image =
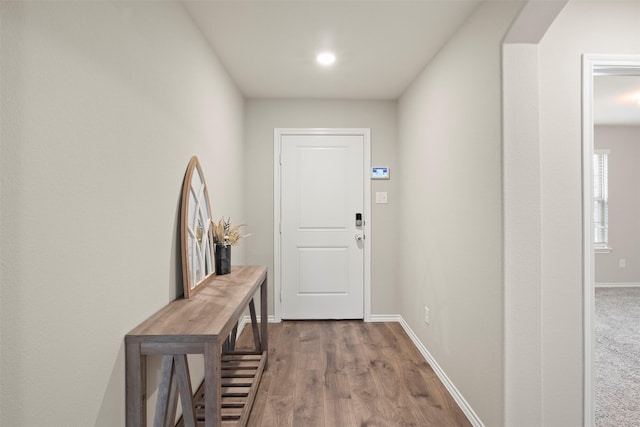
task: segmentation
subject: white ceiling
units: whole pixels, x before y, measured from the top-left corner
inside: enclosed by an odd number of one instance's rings
[[[640,75],[630,76],[617,76],[596,76],[594,79],[594,123],[604,125],[640,125]]]
[[[431,59],[464,22],[482,0],[183,0],[188,11],[246,98],[397,99]],[[596,76],[594,91],[594,117],[597,124],[640,124],[640,107],[629,95],[640,94],[640,76]],[[314,60],[318,52],[331,49],[337,56],[336,64],[328,68],[319,67]]]
[[[327,98],[350,99],[397,99],[436,53],[472,12],[481,0],[379,0],[375,1],[269,0],[184,0],[187,9],[246,98]],[[315,61],[316,54],[323,50],[333,50],[338,58],[331,68],[320,68]]]

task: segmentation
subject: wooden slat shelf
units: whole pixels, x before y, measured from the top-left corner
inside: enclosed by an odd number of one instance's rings
[[[266,267],[260,266],[233,267],[230,274],[222,276],[210,276],[200,291],[188,299],[175,300],[153,315],[131,331],[125,338],[126,360],[126,398],[127,404],[126,427],[146,427],[146,357],[151,354],[162,355],[162,360],[158,390],[158,398],[153,426],[168,427],[174,424],[178,397],[184,412],[177,425],[181,427],[245,427],[262,375],[268,363],[267,308],[267,276]],[[249,307],[255,347],[253,351],[235,352],[235,337],[239,319]],[[203,382],[194,395],[190,381],[187,354],[204,354],[205,373]],[[261,321],[258,325],[253,297],[259,288],[261,299]]]
[[[227,426],[225,422],[238,427],[246,425],[259,385],[266,361],[266,353],[259,355],[253,355],[223,354],[222,360],[221,409],[223,426]],[[194,395],[194,399],[196,410],[196,419],[199,425],[204,420],[205,402],[204,381]],[[249,363],[251,367],[241,370],[239,376],[235,375],[236,368],[228,368],[227,364]],[[182,416],[175,427],[186,427]],[[250,378],[246,377],[248,371]]]

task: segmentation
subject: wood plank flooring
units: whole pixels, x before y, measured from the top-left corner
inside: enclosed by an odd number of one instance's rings
[[[361,321],[287,321],[277,324],[269,324],[269,369],[264,372],[248,425],[252,427],[361,427],[432,426],[439,427],[471,425],[460,409],[398,323],[365,323]],[[237,348],[249,347],[253,344],[251,328],[246,328],[238,339]]]

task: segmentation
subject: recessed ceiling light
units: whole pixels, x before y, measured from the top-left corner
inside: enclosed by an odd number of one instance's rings
[[[330,52],[324,52],[319,54],[318,54],[316,58],[317,62],[321,65],[326,66],[332,65],[335,62],[336,58],[334,54]]]

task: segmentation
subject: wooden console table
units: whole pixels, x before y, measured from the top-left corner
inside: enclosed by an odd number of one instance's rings
[[[188,427],[204,426],[209,427],[241,427],[246,425],[251,408],[263,370],[267,367],[268,344],[267,323],[267,271],[265,266],[242,266],[233,268],[230,274],[219,276],[213,275],[206,279],[206,286],[188,299],[176,299],[132,330],[125,338],[126,366],[126,427],[146,427],[146,355],[162,355],[162,361],[154,426],[165,427],[174,425],[178,395],[183,409],[183,416],[179,424]],[[255,351],[235,351],[235,336],[238,322],[248,306],[250,310]],[[204,354],[204,380],[194,399],[186,354]],[[259,288],[261,297],[261,321],[258,327],[253,297]]]

